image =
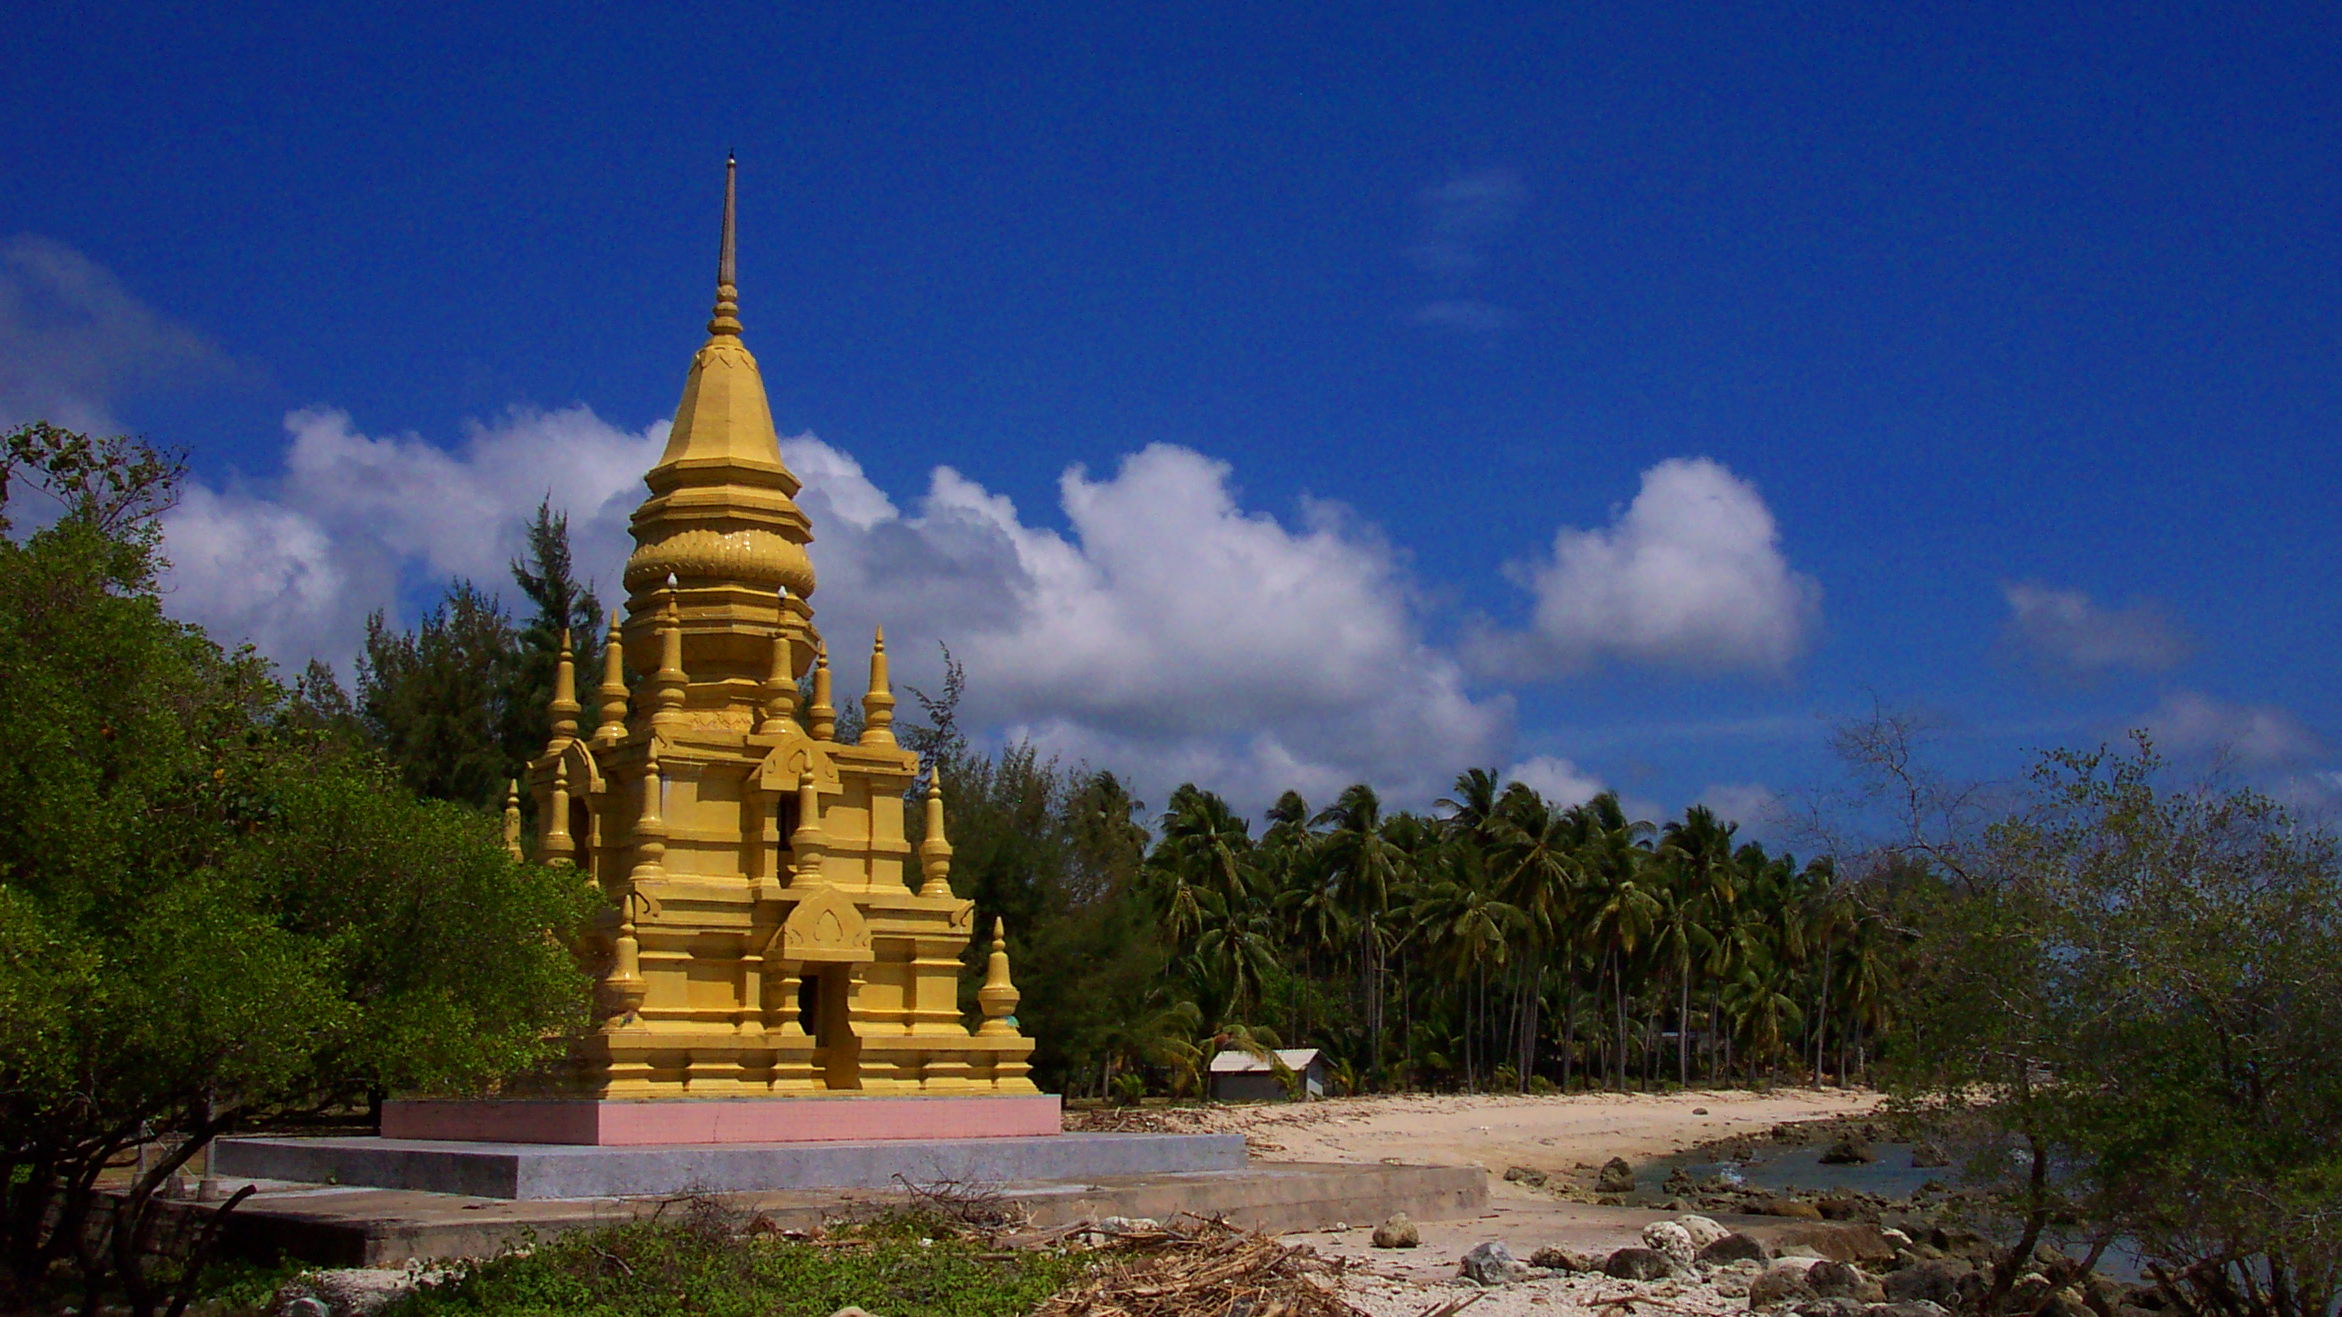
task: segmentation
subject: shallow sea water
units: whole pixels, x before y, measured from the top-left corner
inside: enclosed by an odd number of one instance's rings
[[[1821,1196],[1838,1191],[1861,1192],[1892,1200],[1908,1199],[1929,1182],[1957,1184],[1958,1169],[1954,1167],[1917,1168],[1911,1165],[1911,1144],[1877,1143],[1869,1145],[1877,1160],[1867,1164],[1831,1165],[1819,1161],[1827,1145],[1792,1147],[1760,1144],[1747,1161],[1719,1161],[1696,1155],[1662,1159],[1637,1169],[1639,1189],[1632,1201],[1657,1202],[1669,1197],[1660,1186],[1678,1166],[1696,1179],[1719,1178],[1778,1193]],[[2099,1273],[2122,1281],[2141,1280],[2139,1259],[2119,1241],[2101,1260]],[[2053,1232],[2046,1242],[2079,1254],[2087,1245],[2061,1232]]]
[[[1955,1173],[1950,1167],[1916,1168],[1911,1165],[1911,1149],[1909,1144],[1881,1143],[1870,1146],[1877,1159],[1869,1164],[1827,1165],[1820,1161],[1824,1146],[1786,1147],[1760,1146],[1749,1160],[1720,1162],[1695,1156],[1664,1159],[1645,1169],[1639,1176],[1653,1197],[1665,1197],[1658,1187],[1678,1166],[1696,1179],[1718,1178],[1776,1192],[1796,1191],[1819,1194],[1843,1190],[1872,1194],[1891,1199],[1907,1199],[1930,1181],[1950,1183]]]

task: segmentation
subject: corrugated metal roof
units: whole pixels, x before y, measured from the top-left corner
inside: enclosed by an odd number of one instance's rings
[[[1213,1056],[1208,1071],[1213,1074],[1264,1073],[1273,1072],[1273,1066],[1267,1059],[1243,1051],[1230,1049]],[[1302,1048],[1298,1049],[1279,1049],[1275,1053],[1288,1069],[1299,1072],[1318,1062],[1322,1049]]]

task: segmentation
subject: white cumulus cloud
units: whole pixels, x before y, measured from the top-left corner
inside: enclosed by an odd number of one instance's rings
[[[350,672],[368,612],[381,608],[397,615],[401,582],[469,577],[494,590],[508,583],[507,564],[522,551],[525,529],[541,498],[568,512],[579,574],[597,580],[610,600],[630,542],[624,519],[641,496],[640,476],[665,444],[664,421],[633,433],[612,426],[582,406],[556,411],[516,410],[493,422],[471,425],[457,448],[445,450],[415,435],[371,437],[356,430],[347,414],[326,408],[289,414],[281,474],[268,481],[231,481],[222,489],[192,481],[163,523],[166,600],[175,613],[204,624],[225,640],[247,639],[281,664],[296,668],[314,656]]]
[[[2031,659],[2045,668],[2081,676],[2120,668],[2157,672],[2173,667],[2187,656],[2188,642],[2171,620],[2152,604],[2135,602],[2121,609],[2096,603],[2084,591],[2053,588],[2033,581],[2003,583],[2002,592],[2010,611],[2007,625],[2009,638]]]
[[[1706,806],[1724,822],[1740,824],[1744,832],[1778,820],[1781,808],[1777,794],[1762,783],[1713,783],[1698,794],[1693,803]]]
[[[794,470],[826,466],[830,475],[802,497],[817,527],[815,608],[838,651],[883,621],[894,654],[942,641],[969,667],[971,705],[985,723],[1014,730],[1067,755],[1125,767],[1159,789],[1183,779],[1260,784],[1252,804],[1287,786],[1324,793],[1364,777],[1402,796],[1426,795],[1509,734],[1510,704],[1473,696],[1456,661],[1424,641],[1399,556],[1380,536],[1333,505],[1306,502],[1294,524],[1240,506],[1226,463],[1161,443],[1125,457],[1110,476],[1071,467],[1057,483],[1065,531],[1030,523],[1011,502],[946,466],[933,471],[926,493],[900,511],[837,451],[802,438],[783,446]],[[863,509],[863,520],[820,515],[832,499]]]
[[[159,313],[132,294],[116,275],[71,246],[36,235],[19,235],[0,242],[0,428],[38,418],[84,432],[110,433],[120,429],[110,407],[119,397],[170,384],[226,374],[232,369],[226,357],[200,333]]]
[[[1644,472],[1637,497],[1604,529],[1561,528],[1549,556],[1512,566],[1509,574],[1533,596],[1531,623],[1524,633],[1483,632],[1474,642],[1473,653],[1488,669],[1524,679],[1577,671],[1604,657],[1701,673],[1784,671],[1803,651],[1819,612],[1820,587],[1812,578],[1793,569],[1782,551],[1776,520],[1755,488],[1718,463],[1702,457],[1664,460]]]
[[[1502,775],[1505,780],[1518,782],[1528,787],[1553,805],[1563,807],[1584,803],[1604,790],[1604,784],[1598,777],[1565,758],[1548,755],[1538,755],[1512,765]]]
[[[1180,446],[1156,445],[1125,457],[1110,474],[1069,468],[1057,483],[1063,529],[1033,522],[1014,503],[947,466],[933,469],[924,492],[902,501],[875,485],[851,455],[807,434],[782,441],[783,458],[805,483],[798,500],[815,527],[816,611],[847,694],[857,688],[870,628],[886,626],[899,682],[934,689],[943,642],[969,670],[968,723],[1127,773],[1158,803],[1171,785],[1193,777],[1256,809],[1288,785],[1325,797],[1351,781],[1370,780],[1398,799],[1430,798],[1460,766],[1499,753],[1510,732],[1510,701],[1473,694],[1455,658],[1426,641],[1400,555],[1374,530],[1332,504],[1305,502],[1290,520],[1243,506],[1227,465]],[[664,422],[629,432],[582,409],[513,412],[444,449],[415,435],[368,436],[337,410],[290,415],[282,473],[273,480],[194,486],[165,524],[171,607],[230,639],[246,637],[284,665],[322,656],[348,672],[369,610],[396,610],[401,586],[462,576],[499,588],[540,497],[569,512],[576,566],[611,602],[630,542],[624,526],[666,437]]]
[[[2195,692],[2180,691],[2167,694],[2144,720],[2160,749],[2178,756],[2211,756],[2232,760],[2237,766],[2256,769],[2301,762],[2321,752],[2321,740],[2287,711],[2276,706],[2231,703]]]

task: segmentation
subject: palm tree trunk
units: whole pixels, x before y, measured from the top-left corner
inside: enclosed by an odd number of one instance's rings
[[[1615,950],[1611,956],[1614,1000],[1614,1052],[1615,1060],[1613,1076],[1615,1090],[1622,1092],[1626,1091],[1627,1054],[1628,1042],[1626,1000],[1624,988],[1622,959]]]
[[[1815,1015],[1814,1086],[1821,1087],[1825,1061],[1829,1014],[1830,982],[1827,938],[1824,938],[1820,951],[1820,982],[1819,1005]],[[1841,1067],[1841,1083],[1843,1078]]]
[[[1542,985],[1546,967],[1540,960],[1535,967],[1533,975],[1524,972],[1526,998],[1522,1015],[1520,1081],[1521,1091],[1526,1092],[1535,1069],[1539,1019],[1542,1002]]]
[[[1565,1093],[1569,1091],[1574,1077],[1575,1040],[1574,1035],[1575,1013],[1575,963],[1574,954],[1565,977],[1564,1000],[1563,1064],[1562,1086]]]
[[[1678,1021],[1679,1085],[1689,1089],[1689,1027],[1690,987],[1691,977],[1688,965],[1680,976],[1680,991]]]

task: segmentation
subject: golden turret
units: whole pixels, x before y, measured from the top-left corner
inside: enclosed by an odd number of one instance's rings
[[[565,627],[560,638],[553,693],[549,705],[552,735],[556,740],[576,736],[582,706],[577,702],[570,631]]]
[[[632,882],[652,881],[665,876],[664,864],[666,829],[662,811],[663,792],[657,743],[654,739],[646,748],[642,773],[640,811],[633,825],[637,859],[629,877]]]
[[[947,898],[953,895],[948,881],[953,850],[945,834],[945,820],[940,781],[941,775],[940,764],[931,765],[929,785],[925,794],[924,836],[919,847],[924,879],[919,895],[928,898]]]
[[[793,674],[793,645],[787,630],[776,630],[771,639],[769,666],[763,692],[763,706],[756,730],[760,734],[783,735],[797,731],[795,716],[797,689]]]
[[[798,823],[789,840],[795,863],[794,883],[801,884],[820,881],[823,876],[822,859],[827,847],[827,838],[821,826],[819,794],[814,775],[809,767],[801,776],[798,791]]]
[[[597,744],[612,744],[624,736],[629,709],[629,693],[625,682],[622,640],[617,612],[612,611],[605,641],[603,678],[599,688],[598,722],[593,736]]]
[[[1004,922],[996,916],[986,979],[978,994],[979,1006],[985,1018],[978,1031],[979,1035],[1007,1035],[1016,1032],[1012,1017],[1021,995],[1011,981],[1008,955],[1005,942]]]
[[[506,848],[513,861],[521,861],[524,857],[520,841],[522,826],[518,780],[508,780],[508,790],[503,813],[503,834]]]
[[[677,578],[669,575],[657,631],[660,648],[660,666],[651,678],[649,725],[654,729],[671,728],[680,723],[689,679],[683,668],[683,632],[677,602]]]
[[[575,845],[568,827],[570,796],[567,760],[562,759],[555,762],[553,784],[545,812],[540,851],[542,862],[548,865],[566,866],[574,863]]]
[[[897,742],[892,730],[893,712],[896,701],[891,691],[883,628],[876,631],[870,663],[869,683],[863,702],[864,724],[859,743],[866,746],[893,746]]]
[[[825,647],[817,649],[812,682],[812,690],[807,709],[808,732],[817,741],[829,741],[834,738],[836,727],[836,712],[832,702],[832,680]]]

